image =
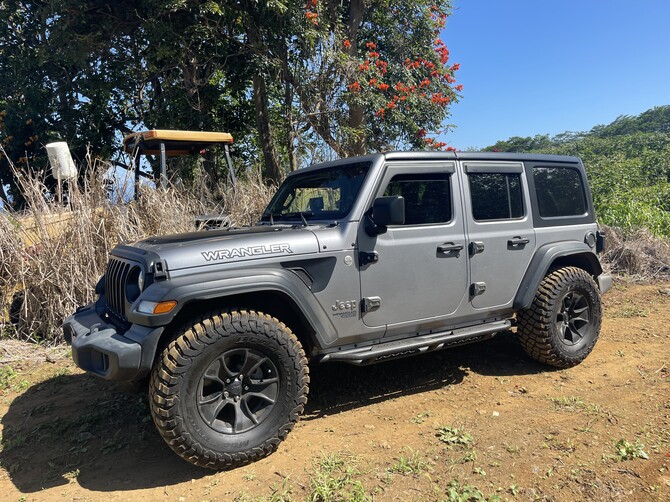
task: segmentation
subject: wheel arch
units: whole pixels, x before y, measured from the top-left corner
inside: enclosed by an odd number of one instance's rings
[[[275,317],[289,326],[301,343],[308,357],[316,351],[333,343],[337,337],[335,328],[310,289],[300,277],[289,270],[273,269],[249,269],[251,270],[203,274],[194,274],[187,277],[171,280],[145,299],[152,301],[177,300],[178,310],[153,321],[163,328],[159,335],[149,340],[143,340],[142,367],[148,370],[152,368],[158,356],[174,337],[175,333],[191,319],[206,312],[235,309],[259,311]]]
[[[169,343],[176,332],[190,320],[203,314],[217,310],[244,310],[261,312],[276,318],[288,326],[301,343],[308,357],[322,346],[319,333],[314,325],[307,317],[294,298],[284,292],[277,289],[265,289],[260,291],[226,294],[209,298],[195,298],[185,303],[179,312],[165,328],[157,344],[156,358]]]
[[[544,277],[552,271],[567,266],[575,266],[586,271],[596,280],[603,271],[597,256],[589,246],[580,242],[565,242],[563,243],[553,243],[540,247],[536,252],[529,266],[517,292],[513,305],[515,310],[527,308],[531,305],[536,291]]]

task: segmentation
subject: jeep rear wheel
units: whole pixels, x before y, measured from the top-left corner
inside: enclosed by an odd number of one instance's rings
[[[598,338],[601,323],[602,311],[599,290],[592,277],[585,270],[575,267],[565,267],[554,271],[543,279],[530,307],[517,314],[518,323],[517,334],[523,349],[534,359],[543,363],[562,368],[574,366],[584,360],[592,350]]]
[[[290,329],[276,319],[261,313],[241,311],[211,314],[185,326],[163,352],[153,370],[149,391],[152,416],[160,433],[170,447],[184,459],[198,466],[220,469],[243,465],[272,453],[291,430],[302,412],[307,399],[309,376],[306,357],[301,345]]]

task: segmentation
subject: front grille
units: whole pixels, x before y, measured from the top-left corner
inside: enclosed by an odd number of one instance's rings
[[[105,278],[105,294],[108,312],[123,321],[127,320],[126,315],[126,297],[125,292],[127,279],[130,272],[133,267],[132,263],[113,257],[111,257],[107,267]]]

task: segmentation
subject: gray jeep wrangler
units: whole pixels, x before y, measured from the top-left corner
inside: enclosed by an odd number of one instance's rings
[[[217,469],[241,465],[270,454],[293,428],[307,401],[309,378],[308,363],[343,362],[362,365],[485,340],[514,326],[522,348],[536,361],[563,368],[578,364],[591,352],[598,337],[602,316],[600,295],[611,287],[611,278],[603,273],[598,257],[605,237],[598,231],[584,167],[576,157],[513,154],[408,152],[371,155],[322,164],[294,172],[281,185],[256,226],[159,237],[113,248],[106,273],[97,284],[98,302],[82,308],[64,322],[64,332],[76,363],[84,370],[109,380],[137,381],[149,376],[150,408],[156,426],[171,448],[190,463]]]

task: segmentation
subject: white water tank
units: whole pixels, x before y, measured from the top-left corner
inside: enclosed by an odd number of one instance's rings
[[[54,142],[46,145],[46,148],[51,167],[53,177],[58,180],[66,180],[75,179],[77,176],[77,169],[74,163],[67,144],[66,142]]]

